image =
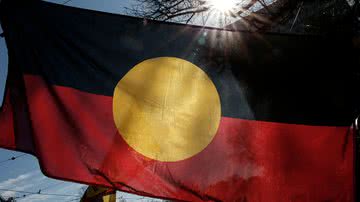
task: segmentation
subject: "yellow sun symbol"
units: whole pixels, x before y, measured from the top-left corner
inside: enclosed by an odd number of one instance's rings
[[[160,161],[167,162],[173,162],[183,160],[191,157],[197,154],[207,147],[215,136],[217,132],[221,117],[221,108],[220,97],[214,84],[204,71],[194,64],[182,59],[173,57],[160,57],[146,60],[139,63],[126,74],[118,83],[114,90],[113,107],[113,112],[115,124],[118,129],[120,134],[129,146],[139,153],[149,158]]]

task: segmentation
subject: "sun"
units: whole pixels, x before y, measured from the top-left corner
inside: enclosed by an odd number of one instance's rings
[[[208,2],[212,8],[217,10],[221,12],[228,12],[232,10],[236,5],[236,1],[234,0],[208,0]]]

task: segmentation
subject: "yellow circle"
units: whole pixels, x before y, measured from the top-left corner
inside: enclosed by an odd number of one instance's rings
[[[216,133],[220,121],[221,111],[219,95],[214,85],[205,72],[192,63],[182,59],[171,57],[160,57],[146,60],[138,64],[127,73],[118,83],[114,90],[113,105],[113,111],[115,124],[120,133],[129,146],[146,157],[156,160],[170,162],[182,160],[190,157],[202,151],[212,140]]]

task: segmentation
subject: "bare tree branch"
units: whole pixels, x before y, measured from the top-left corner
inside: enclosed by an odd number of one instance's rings
[[[229,28],[253,30],[264,31],[273,29],[274,27],[278,30],[293,30],[298,31],[302,28],[304,32],[310,27],[322,30],[326,23],[328,27],[335,26],[335,21],[332,22],[333,18],[343,18],[351,11],[348,0],[236,0],[234,8],[222,13],[222,19],[219,19],[219,25],[223,25]],[[212,7],[210,0],[136,0],[138,3],[131,8],[127,8],[129,14],[153,20],[178,22],[185,23],[194,22],[206,24],[209,18],[216,9]],[[299,10],[300,5],[304,4],[301,10],[301,14],[297,16],[297,11]],[[297,23],[293,25],[295,17]],[[229,25],[227,23],[237,21]],[[207,16],[205,21],[204,15]],[[294,29],[290,29],[292,25]]]

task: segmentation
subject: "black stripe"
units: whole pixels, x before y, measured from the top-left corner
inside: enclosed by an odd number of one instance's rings
[[[351,36],[305,36],[265,34],[261,35],[253,33],[223,31],[216,29],[210,29],[191,26],[182,26],[150,21],[145,22],[140,19],[60,6],[42,2],[32,3],[21,6],[7,6],[1,19],[6,33],[14,37],[9,44],[17,53],[11,60],[20,60],[24,73],[41,75],[51,84],[71,87],[91,93],[112,96],[114,88],[119,80],[135,65],[144,60],[155,57],[170,56],[182,58],[194,63],[208,73],[214,82],[221,97],[223,116],[258,120],[317,125],[349,125],[356,114],[359,104],[359,96],[353,93],[357,88],[359,79],[357,63],[354,59],[355,52],[351,45]],[[12,34],[18,31],[22,34]]]

